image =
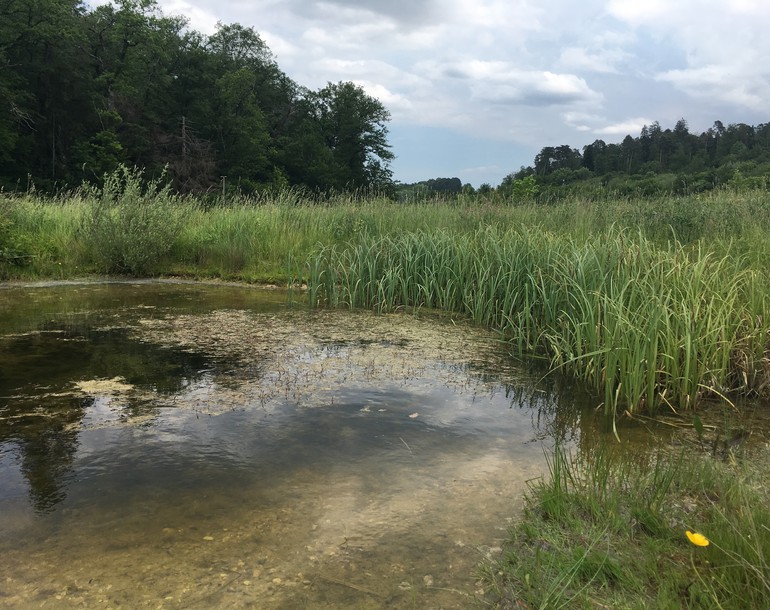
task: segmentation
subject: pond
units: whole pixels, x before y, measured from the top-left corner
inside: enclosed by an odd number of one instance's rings
[[[114,282],[0,287],[0,602],[4,607],[261,608],[464,608],[474,605],[476,565],[497,551],[507,524],[520,510],[527,481],[545,472],[545,454],[556,438],[572,443],[589,442],[597,428],[592,401],[560,378],[529,370],[510,358],[494,334],[441,316],[310,310],[282,291],[232,285],[177,282]]]

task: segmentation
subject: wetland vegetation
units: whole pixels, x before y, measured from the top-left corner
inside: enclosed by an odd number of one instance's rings
[[[599,394],[605,414],[691,410],[704,398],[732,399],[737,396],[764,396],[770,391],[768,295],[770,202],[765,191],[720,191],[704,195],[640,200],[573,200],[550,206],[527,203],[494,203],[475,196],[420,204],[398,204],[384,197],[353,195],[321,200],[304,198],[300,191],[287,190],[259,197],[222,200],[213,205],[175,195],[157,180],[144,185],[140,172],[124,168],[108,177],[102,189],[83,189],[60,199],[4,195],[0,200],[0,277],[7,279],[62,278],[91,274],[168,275],[230,279],[307,286],[311,304],[371,308],[381,311],[435,309],[457,314],[499,331],[519,357],[544,357],[553,369],[576,377]]]
[[[384,196],[363,194],[318,198],[289,189],[248,197],[203,200],[175,195],[160,182],[144,184],[140,173],[123,168],[106,180],[103,189],[84,189],[53,199],[28,194],[0,196],[0,272],[5,280],[59,279],[108,274],[222,279],[290,285],[313,305],[396,311],[440,310],[498,331],[508,349],[519,358],[541,360],[554,374],[570,377],[594,394],[610,425],[622,418],[670,417],[682,429],[687,455],[671,450],[655,457],[622,459],[622,450],[577,459],[557,448],[549,476],[532,485],[527,516],[515,527],[500,561],[487,563],[481,580],[488,602],[503,607],[603,606],[608,607],[761,607],[770,604],[767,472],[751,462],[766,463],[767,439],[759,432],[750,444],[760,457],[744,457],[742,440],[751,430],[736,435],[715,413],[737,413],[743,400],[766,408],[770,382],[770,262],[770,200],[766,190],[717,190],[696,195],[636,199],[612,195],[570,198],[550,205],[473,195],[416,203],[397,203]],[[685,536],[685,530],[703,532],[712,545],[696,549]]]

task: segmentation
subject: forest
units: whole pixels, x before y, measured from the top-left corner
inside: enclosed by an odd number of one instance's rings
[[[233,189],[246,194],[262,189],[301,185],[311,190],[386,189],[393,183],[389,162],[394,157],[387,140],[388,110],[352,82],[331,83],[315,92],[295,82],[280,69],[272,52],[254,29],[237,24],[220,25],[210,37],[190,29],[183,17],[163,15],[154,0],[121,0],[91,9],[80,0],[5,0],[0,3],[0,186],[3,190],[57,192],[87,182],[100,184],[104,176],[122,166],[142,168],[149,177],[167,174],[177,192],[196,194]]]
[[[741,189],[770,188],[770,122],[754,126],[741,123],[725,126],[719,119],[705,132],[698,134],[690,133],[686,119],[677,120],[673,129],[663,129],[658,121],[643,127],[638,137],[626,136],[621,143],[608,143],[599,139],[579,150],[568,145],[542,147],[530,166],[524,166],[504,177],[498,186],[462,184],[459,178],[438,178],[397,186],[399,198],[407,200],[477,193],[481,195],[516,200],[523,199],[548,202],[571,196],[630,196],[689,195],[725,186]]]

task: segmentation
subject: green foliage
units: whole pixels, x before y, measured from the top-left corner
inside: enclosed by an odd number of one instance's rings
[[[302,185],[322,191],[364,187],[388,190],[392,183],[386,125],[390,115],[380,102],[352,83],[338,83],[313,92],[300,87],[281,71],[268,47],[254,29],[236,24],[222,25],[209,38],[188,28],[184,18],[163,16],[154,0],[123,0],[90,8],[77,0],[9,0],[0,4],[0,172],[0,187],[16,189],[30,177],[42,192],[55,192],[78,185],[85,180],[100,186],[103,174],[113,172],[121,164],[144,168],[148,176],[156,177],[166,171],[176,191],[201,193],[217,189],[223,180],[247,195],[274,186]]]
[[[19,265],[23,263],[28,254],[19,231],[15,225],[11,199],[0,198],[0,279],[7,279],[9,272],[9,267]]]
[[[101,191],[94,192],[89,202],[89,210],[83,225],[83,234],[86,247],[102,272],[122,274],[145,275],[153,273],[170,250],[182,226],[182,209],[177,198],[171,194],[169,185],[156,180],[144,184],[142,171],[121,166],[117,171],[105,177]]]
[[[696,451],[685,459],[660,452],[639,458],[637,449],[631,452],[601,444],[588,444],[582,452],[568,453],[558,445],[549,459],[549,477],[532,481],[525,514],[512,528],[500,559],[483,565],[482,576],[488,601],[500,607],[558,608],[562,607],[665,608],[757,608],[770,606],[770,499],[762,482],[767,454],[760,454],[758,465],[718,462]],[[693,547],[685,536],[686,529],[704,533],[712,543],[706,547]]]
[[[707,131],[699,135],[690,133],[686,121],[680,118],[673,129],[663,129],[658,122],[644,127],[637,139],[627,135],[621,143],[607,143],[600,139],[584,147],[582,153],[568,146],[544,147],[535,158],[532,167],[524,168],[504,178],[498,190],[507,194],[513,181],[534,174],[540,190],[538,199],[545,204],[576,194],[591,195],[607,190],[616,196],[655,197],[677,194],[692,194],[727,186],[737,189],[767,188],[770,175],[768,152],[770,145],[770,123],[751,126],[738,123],[725,127],[718,121]]]
[[[751,393],[769,386],[763,359],[769,327],[763,315],[767,294],[764,276],[745,269],[742,260],[726,255],[720,259],[702,249],[688,250],[674,242],[659,247],[642,236],[612,229],[583,240],[525,227],[504,229],[488,226],[463,235],[431,230],[381,236],[366,236],[345,248],[325,247],[312,257],[308,269],[311,300],[316,304],[368,307],[383,311],[401,308],[436,308],[465,314],[476,323],[499,329],[510,341],[517,354],[547,354],[554,368],[569,373],[602,394],[605,412],[611,417],[619,411],[693,408],[706,395],[733,391]]]
[[[468,195],[474,195],[475,189],[469,184],[463,185],[459,178],[455,177],[451,178],[437,178],[410,184],[398,184],[396,191],[396,196],[399,201],[410,202],[425,201],[429,199],[440,200],[447,200],[453,197],[461,194]]]
[[[540,190],[535,177],[532,175],[515,178],[513,174],[506,176],[497,191],[509,198],[514,202],[529,202],[534,201]]]
[[[376,188],[387,188],[392,182],[391,173],[386,164],[394,158],[388,143],[386,122],[390,119],[390,114],[379,101],[367,95],[361,87],[349,82],[331,83],[313,95],[312,100],[325,142],[332,154],[335,180],[330,186],[339,190],[354,189],[369,186]]]

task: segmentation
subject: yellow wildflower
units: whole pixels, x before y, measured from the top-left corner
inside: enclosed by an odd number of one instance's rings
[[[686,531],[686,535],[690,542],[695,545],[703,547],[708,546],[710,542],[703,534]]]

